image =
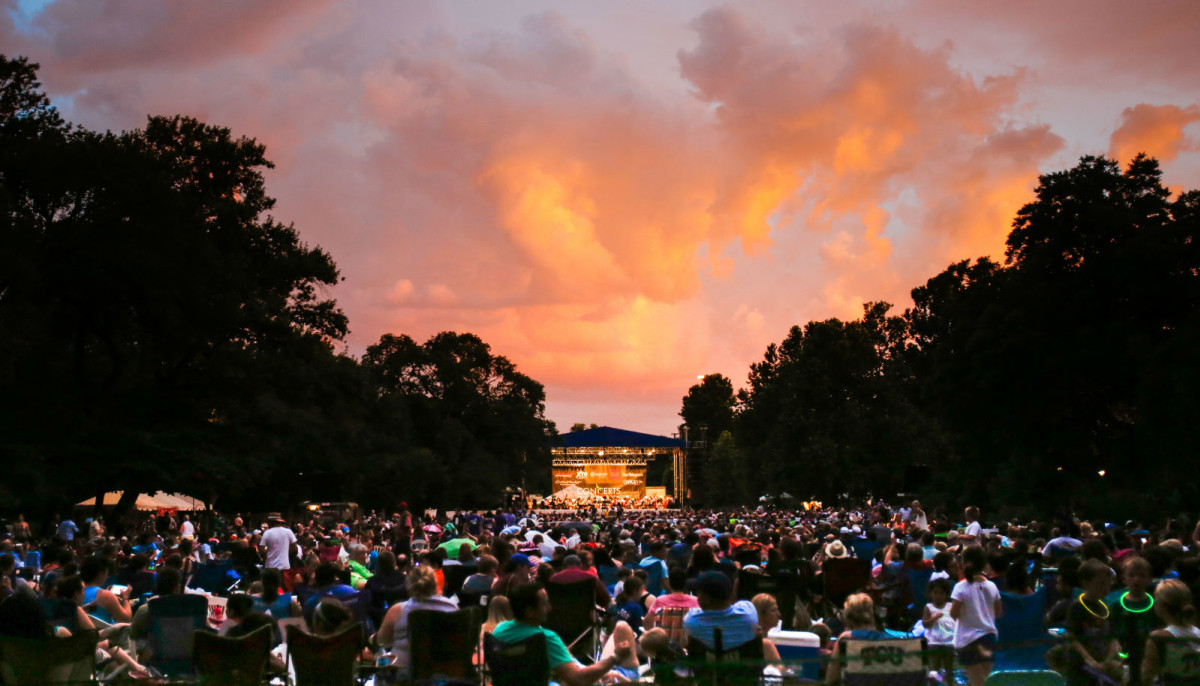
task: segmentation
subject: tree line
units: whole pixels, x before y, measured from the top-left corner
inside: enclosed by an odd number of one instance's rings
[[[696,453],[695,499],[712,504],[746,502],[780,492],[832,502],[845,495],[893,500],[908,489],[956,506],[970,502],[1000,511],[1039,515],[1079,508],[1114,516],[1175,514],[1200,494],[1192,469],[1200,439],[1200,191],[1170,194],[1156,160],[1140,154],[1123,168],[1114,160],[1088,155],[1072,168],[1040,176],[1034,199],[1017,212],[1008,236],[1003,264],[986,257],[956,262],[911,291],[913,306],[897,314],[888,302],[868,302],[860,319],[813,321],[794,327],[750,367],[746,386],[736,391],[728,378],[712,374],[687,391],[680,414],[693,439],[703,426],[710,440]],[[916,464],[927,468],[928,478],[915,485],[905,478]]]
[[[286,509],[302,499],[352,500],[371,506],[432,505],[495,506],[499,485],[549,479],[547,437],[555,428],[544,416],[545,389],[473,334],[445,332],[420,343],[405,335],[385,335],[359,359],[337,351],[349,332],[349,321],[329,292],[342,279],[331,255],[304,242],[295,227],[274,218],[262,171],[271,168],[264,145],[185,116],[149,117],[144,129],[116,133],[91,131],[64,121],[37,83],[36,63],[0,55],[0,446],[6,476],[0,483],[0,500],[8,511],[61,512],[83,499],[108,491],[183,491],[226,509]]]

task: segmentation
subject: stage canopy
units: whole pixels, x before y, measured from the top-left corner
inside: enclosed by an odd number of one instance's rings
[[[609,427],[599,427],[559,435],[559,446],[566,448],[685,448],[684,441],[680,439],[637,432]]]
[[[197,511],[206,509],[205,503],[201,500],[182,494],[171,494],[159,492],[154,494],[139,493],[134,508],[143,511],[154,511],[160,509],[177,509],[181,511]],[[123,495],[122,490],[105,493],[102,505],[108,507],[115,506]],[[77,507],[86,508],[94,507],[96,502],[94,497],[77,504]]]

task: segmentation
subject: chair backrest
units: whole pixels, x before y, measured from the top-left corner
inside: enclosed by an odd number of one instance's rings
[[[662,569],[663,565],[657,558],[640,567],[647,572],[646,591],[656,596],[661,595],[665,592],[662,585],[665,574]]]
[[[1173,686],[1177,684],[1200,684],[1200,643],[1194,639],[1182,638],[1156,639],[1161,647],[1162,663],[1162,683],[1166,686]]]
[[[996,619],[998,642],[1002,645],[1018,646],[995,651],[995,669],[999,671],[1040,670],[1046,668],[1045,654],[1055,641],[1046,635],[1043,620],[1046,609],[1046,593],[1044,588],[1029,595],[1015,595],[1001,592],[1000,597],[1005,613]]]
[[[432,678],[436,674],[463,679],[473,678],[473,658],[477,649],[480,630],[480,608],[474,607],[452,612],[439,612],[427,610],[417,610],[410,612],[407,618],[411,660],[411,677],[416,680]]]
[[[988,677],[984,686],[1066,686],[1066,680],[1056,672],[1048,670],[1022,670],[1018,671],[993,672]]]
[[[605,585],[607,587],[615,586],[619,582],[618,572],[618,568],[614,566],[597,566],[597,572],[598,576]]]
[[[756,595],[762,593],[769,593],[775,596],[776,588],[776,579],[764,573],[751,570],[739,569],[737,576],[737,600],[750,600]]]
[[[182,594],[154,598],[149,601],[149,622],[148,637],[151,656],[147,664],[170,676],[189,674],[193,671],[193,637],[195,630],[207,630],[208,600],[204,595]]]
[[[194,633],[194,656],[196,671],[202,683],[227,684],[234,686],[258,686],[268,663],[270,650],[273,641],[272,626],[263,626],[240,638],[232,638],[201,631]]]
[[[923,653],[923,640],[919,638],[880,640],[861,640],[849,639],[839,642],[839,654],[845,661],[842,673],[842,682],[848,686],[919,686],[926,683],[928,674]]]
[[[55,627],[64,627],[72,634],[76,633],[78,614],[78,606],[70,599],[59,598],[57,599],[41,599],[41,605],[48,621]]]
[[[6,684],[32,684],[83,683],[91,680],[95,667],[95,650],[99,635],[94,631],[81,631],[67,638],[30,639],[7,637],[0,637],[0,680]]]
[[[233,563],[230,559],[205,563],[196,566],[193,574],[188,583],[188,587],[201,589],[213,594],[225,594],[235,580],[227,578],[233,569]]]
[[[520,642],[510,644],[502,642],[489,633],[484,636],[484,656],[493,686],[534,686],[549,683],[550,671],[545,636],[539,632]]]
[[[717,686],[733,686],[737,684],[757,684],[761,675],[763,660],[763,638],[759,636],[737,646],[725,647],[721,628],[713,627],[713,646],[708,646],[695,637],[689,637],[687,643],[687,654],[690,665],[691,676],[695,683],[713,684]]]
[[[596,624],[595,601],[595,586],[593,581],[585,580],[569,583],[547,583],[546,589],[552,609],[549,617],[544,626],[558,634],[569,647],[584,632],[592,628]]]
[[[457,565],[449,565],[443,567],[443,575],[444,579],[443,594],[446,597],[451,597],[458,593],[461,589],[466,579],[475,572],[475,567],[471,566]]]
[[[295,686],[353,686],[355,682],[355,665],[362,641],[362,630],[360,625],[354,624],[339,633],[328,636],[318,636],[306,632],[296,625],[287,625],[287,651],[296,675]]]
[[[836,606],[840,607],[849,595],[862,589],[869,585],[871,580],[871,564],[868,559],[836,558],[824,561],[822,565],[822,575],[825,587],[825,596]]]
[[[656,620],[655,626],[662,628],[667,632],[670,641],[682,647],[688,645],[688,635],[683,621],[689,608],[674,607],[655,610]]]
[[[351,612],[356,622],[360,624],[364,633],[370,633],[369,621],[370,605],[371,596],[370,591],[363,590],[350,594],[337,597]]]
[[[880,548],[880,544],[873,540],[856,538],[850,542],[850,547],[854,552],[856,558],[864,560],[873,561],[875,552]]]
[[[925,570],[903,569],[901,574],[907,576],[912,595],[909,617],[912,624],[922,616],[924,606],[927,604],[927,588],[933,573],[933,568]]]
[[[29,568],[33,569],[35,573],[40,570],[41,564],[41,552],[37,550],[31,550],[26,553],[23,564],[25,568]]]

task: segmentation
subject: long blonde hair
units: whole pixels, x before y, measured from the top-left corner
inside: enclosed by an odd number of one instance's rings
[[[493,633],[496,627],[503,622],[513,620],[514,616],[508,598],[504,596],[495,596],[489,602],[487,619],[483,626],[483,633]]]
[[[1189,587],[1179,580],[1172,579],[1162,581],[1158,586],[1154,594],[1154,599],[1172,619],[1183,622],[1187,625],[1194,625],[1196,612],[1193,603],[1193,597]]]

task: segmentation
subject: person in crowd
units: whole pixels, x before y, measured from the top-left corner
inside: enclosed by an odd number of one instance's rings
[[[368,569],[370,550],[361,543],[353,543],[348,546],[349,558],[347,564],[351,577],[351,586],[360,590],[366,586],[367,582],[374,574]]]
[[[998,634],[995,623],[996,618],[1004,613],[998,589],[995,584],[985,578],[986,555],[982,547],[975,545],[964,549],[964,578],[954,586],[951,595],[951,617],[956,621],[954,643],[959,662],[965,669],[971,686],[984,686],[994,660],[993,653]]]
[[[507,595],[512,589],[529,582],[532,574],[532,565],[530,560],[525,554],[515,553],[510,556],[504,565],[502,573],[496,580],[491,591],[493,595]]]
[[[589,686],[596,683],[619,666],[636,670],[637,664],[633,645],[625,641],[614,643],[612,652],[594,664],[584,667],[573,658],[560,637],[542,626],[552,610],[548,595],[539,584],[526,583],[513,588],[507,594],[515,619],[500,624],[492,634],[497,640],[509,644],[518,643],[540,632],[544,636],[552,679],[565,686]]]
[[[1098,560],[1093,559],[1083,562],[1079,569],[1079,579],[1084,591],[1068,609],[1066,623],[1069,650],[1064,652],[1065,664],[1060,666],[1069,684],[1088,685],[1095,683],[1098,676],[1102,675],[1119,682],[1122,677],[1119,658],[1120,646],[1110,627],[1111,610],[1104,600],[1111,589],[1113,572],[1108,566]]]
[[[276,620],[300,616],[302,612],[298,599],[285,589],[282,571],[276,569],[268,568],[263,570],[261,581],[262,588],[261,593],[254,595],[254,609],[267,614]]]
[[[887,640],[891,635],[876,629],[875,608],[870,596],[862,593],[849,595],[843,606],[842,615],[845,625],[845,629],[839,637],[839,646],[845,640]],[[842,665],[840,660],[833,660],[829,665],[826,678],[828,684],[840,684]]]
[[[479,557],[476,567],[476,572],[465,579],[461,591],[462,595],[475,596],[489,594],[497,578],[498,563],[496,558],[489,554],[484,554]]]
[[[972,506],[968,506],[964,511],[965,518],[968,523],[963,532],[959,537],[960,544],[964,546],[978,546],[982,544],[982,527],[979,521],[980,513],[979,508]]]
[[[608,606],[613,601],[603,582],[596,576],[583,571],[581,558],[577,555],[572,554],[566,556],[563,560],[563,569],[550,577],[549,584],[570,584],[582,582],[591,584],[593,588],[595,601],[598,606],[603,608]]]
[[[768,638],[769,632],[778,626],[782,617],[776,598],[772,594],[761,593],[754,596],[751,601],[756,610],[758,621],[758,634],[763,637],[763,647],[764,657],[767,661],[776,662],[780,660],[779,652],[773,641]]]
[[[292,567],[291,560],[294,546],[298,543],[294,532],[286,524],[285,520],[277,513],[271,513],[267,515],[268,529],[262,534],[261,543],[266,552],[264,567],[270,569],[286,570]]]
[[[436,577],[427,566],[414,567],[408,574],[406,581],[409,599],[392,606],[385,614],[375,638],[378,645],[390,647],[391,663],[396,669],[398,676],[408,676],[411,660],[408,633],[408,618],[411,611],[424,610],[439,612],[455,612],[458,608],[454,600],[437,594]]]
[[[336,598],[346,596],[355,593],[355,589],[339,580],[337,567],[332,563],[321,563],[314,574],[314,588],[312,593],[305,603],[304,614],[306,618],[310,618],[317,605],[323,598],[330,597]]]
[[[939,672],[943,677],[943,683],[954,671],[954,635],[957,622],[950,615],[950,600],[952,585],[946,578],[929,581],[926,591],[928,601],[922,612],[922,620],[929,652],[929,665],[931,670]]]
[[[115,594],[103,587],[108,575],[109,566],[105,559],[97,556],[90,556],[84,560],[81,566],[81,577],[85,586],[81,603],[89,613],[109,624],[131,622],[133,615],[129,600],[130,587],[125,587],[121,594]]]
[[[355,624],[355,619],[349,607],[335,597],[324,597],[319,600],[314,609],[311,625],[311,630],[314,635],[325,636],[337,634]]]
[[[733,585],[729,577],[719,571],[709,571],[703,573],[690,583],[697,596],[699,608],[688,611],[684,618],[684,626],[689,637],[696,639],[711,649],[715,647],[713,628],[722,629],[724,649],[730,650],[755,638],[758,631],[758,612],[750,601],[745,600],[732,602]]]
[[[1142,683],[1140,675],[1146,641],[1152,632],[1164,626],[1162,618],[1154,610],[1155,600],[1148,592],[1151,579],[1151,568],[1145,560],[1137,556],[1123,556],[1122,577],[1125,588],[1119,591],[1115,603],[1110,596],[1107,600],[1111,615],[1109,622],[1113,633],[1128,657],[1124,664],[1129,666],[1130,682],[1134,684]]]
[[[626,583],[622,591],[616,598],[612,606],[606,611],[610,618],[627,624],[636,636],[641,634],[646,611],[641,601],[643,589],[643,582],[639,577],[633,576]]]
[[[1196,615],[1192,593],[1185,584],[1177,580],[1166,580],[1159,584],[1154,593],[1155,612],[1166,626],[1151,633],[1144,647],[1144,656],[1141,668],[1142,684],[1152,684],[1164,670],[1166,653],[1170,644],[1183,644],[1184,651],[1194,656],[1200,653],[1200,629],[1196,625]]]
[[[496,628],[503,622],[512,620],[514,618],[509,599],[504,596],[497,596],[492,598],[488,605],[488,609],[487,618],[483,625],[481,634],[485,635],[493,633]]]

